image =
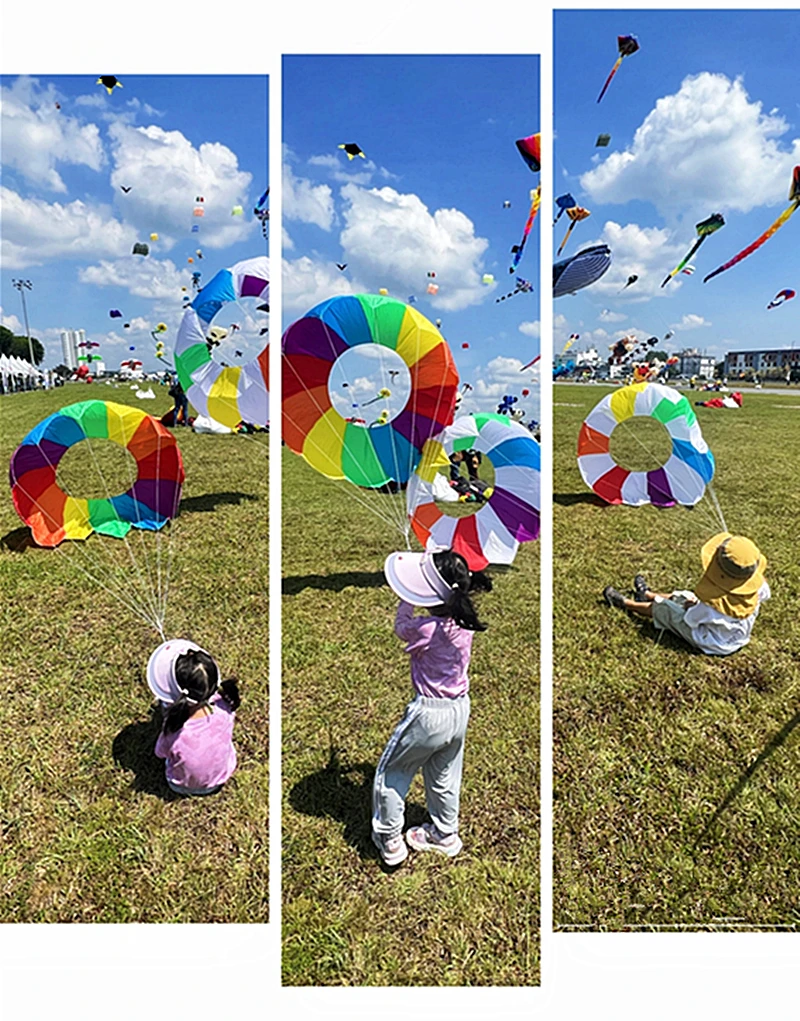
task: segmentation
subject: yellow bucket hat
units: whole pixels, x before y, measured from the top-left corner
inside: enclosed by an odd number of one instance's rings
[[[740,619],[750,616],[758,605],[758,592],[763,583],[767,562],[756,545],[746,537],[733,535],[728,532],[721,532],[706,542],[700,551],[704,574],[695,588],[695,594],[699,600],[729,616]]]

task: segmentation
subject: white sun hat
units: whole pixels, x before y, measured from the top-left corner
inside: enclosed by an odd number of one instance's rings
[[[384,572],[388,583],[397,596],[409,604],[422,607],[430,607],[447,602],[453,591],[453,586],[447,583],[436,567],[433,558],[434,552],[417,553],[405,551],[390,554],[385,561]]]
[[[154,650],[148,662],[146,672],[147,684],[154,695],[161,701],[167,704],[171,704],[175,702],[182,696],[175,675],[175,662],[179,656],[191,651],[203,651],[199,646],[190,641],[182,639],[172,639],[163,643]]]

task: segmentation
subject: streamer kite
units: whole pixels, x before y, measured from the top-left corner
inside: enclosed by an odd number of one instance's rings
[[[552,224],[555,225],[563,214],[567,209],[576,207],[577,203],[573,196],[569,193],[565,193],[565,194],[556,198],[554,203],[559,207],[559,211]]]
[[[513,255],[512,264],[509,270],[510,273],[514,273],[520,261],[537,212],[539,208],[541,199],[541,185],[530,191],[531,205],[528,217],[523,232],[521,241],[519,245],[514,245],[511,250]]]
[[[766,309],[772,309],[778,307],[786,301],[790,300],[796,296],[796,291],[792,289],[785,289],[778,292],[775,297],[767,304]]]
[[[69,405],[40,422],[24,439],[11,458],[10,481],[15,509],[24,523],[30,527],[34,541],[40,546],[55,547],[66,539],[86,539],[93,531],[122,539],[133,527],[153,531],[161,529],[178,512],[184,475],[181,456],[174,437],[158,420],[135,408],[95,400]],[[136,461],[136,480],[125,493],[105,499],[83,499],[71,497],[57,484],[57,468],[66,451],[83,440],[109,440],[127,449]]]
[[[556,254],[560,255],[564,248],[573,229],[576,224],[587,218],[591,215],[589,210],[579,206],[574,207],[566,210],[566,213],[571,222],[569,227]]]
[[[704,278],[704,283],[735,265],[760,247],[787,221],[800,205],[800,165],[794,167],[792,181],[789,194],[789,206],[762,235],[726,263],[716,269]]]
[[[598,104],[602,99],[612,79],[615,75],[621,64],[624,57],[631,55],[638,51],[640,47],[638,41],[635,36],[631,35],[617,37],[618,50],[619,54],[618,58],[607,78],[599,95],[597,100]]]
[[[694,271],[694,267],[689,267],[688,263],[706,238],[724,226],[725,220],[721,214],[716,213],[696,224],[696,228],[698,236],[695,242],[687,254],[667,276],[660,286],[663,288],[672,278],[680,272],[685,272],[688,276]]]

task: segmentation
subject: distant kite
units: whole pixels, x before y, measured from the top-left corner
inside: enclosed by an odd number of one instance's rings
[[[690,250],[677,266],[671,271],[661,284],[662,289],[678,272],[684,271],[691,258],[696,252],[707,237],[724,226],[725,220],[721,214],[715,213],[710,216],[706,219],[696,224],[696,228],[698,236],[695,242]],[[686,275],[690,275],[693,271],[693,266],[690,272]]]
[[[511,208],[511,202],[508,200],[504,200],[503,203],[503,208],[506,209]]]
[[[349,161],[353,160],[355,157],[359,156],[362,158],[366,158],[364,153],[361,149],[360,146],[355,143],[347,143],[345,144],[341,144],[337,147],[344,150],[347,155]]]
[[[131,190],[131,186],[125,187],[127,186],[121,186],[121,190],[126,194],[130,192]]]
[[[526,364],[521,367],[520,371],[524,371],[533,367],[541,358],[541,353],[533,358],[530,362]]]
[[[509,270],[510,273],[514,273],[522,257],[526,242],[531,230],[533,222],[540,205],[541,195],[541,185],[530,191],[531,205],[528,217],[523,232],[521,241],[518,245],[514,245],[511,250],[513,255],[512,264]]]
[[[149,255],[149,246],[144,243],[138,243],[138,242],[133,245],[132,254],[145,256]]]
[[[340,271],[344,271],[346,269],[347,265],[348,264],[336,263],[337,267]]]
[[[609,144],[611,139],[611,135],[606,133],[600,133],[597,137],[595,145],[597,147],[607,147]]]
[[[638,281],[639,278],[637,274],[631,274],[628,278],[625,284],[618,293],[625,289],[633,284]]]
[[[510,292],[494,300],[498,303],[506,300],[514,296],[519,293],[530,293],[533,289],[533,283],[518,276],[516,279],[516,287]]]
[[[569,193],[565,193],[565,194],[556,198],[554,203],[559,207],[559,211],[553,222],[554,225],[568,208],[574,208],[577,204],[573,196]]]
[[[108,94],[111,95],[115,87],[123,87],[121,82],[114,76],[102,76],[97,79],[96,84],[102,84],[106,89]]]
[[[560,255],[563,250],[574,227],[577,223],[587,218],[591,215],[589,210],[579,206],[574,207],[566,210],[567,215],[571,222],[569,227],[556,254]]]
[[[792,182],[789,194],[789,206],[763,234],[752,243],[727,262],[709,274],[704,279],[704,283],[740,262],[766,242],[790,217],[800,204],[800,165],[796,165],[793,170]]]
[[[122,318],[122,314],[119,310],[113,309],[109,311],[109,316],[112,318]]]
[[[541,166],[540,143],[540,132],[527,137],[517,140],[515,144],[523,159],[532,172],[539,172]]]
[[[618,36],[617,40],[619,56],[607,78],[599,96],[597,100],[598,104],[602,99],[608,86],[621,64],[624,57],[631,55],[638,51],[639,47],[638,41],[634,35],[627,36]]]
[[[786,289],[779,291],[766,307],[768,309],[772,309],[778,307],[785,302],[795,297],[796,291],[792,289]]]

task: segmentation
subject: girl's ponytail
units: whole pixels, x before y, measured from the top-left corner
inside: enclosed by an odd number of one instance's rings
[[[461,555],[448,550],[433,554],[433,561],[440,575],[451,587],[452,593],[445,605],[448,614],[459,627],[472,631],[484,631],[488,626],[480,621],[470,595],[471,591],[492,591],[492,579],[483,572],[470,572],[466,561]]]
[[[218,688],[218,671],[216,663],[210,655],[202,650],[192,650],[179,656],[175,662],[175,678],[181,694],[180,698],[170,705],[166,712],[164,720],[164,732],[168,734],[178,732],[198,708],[206,706]]]

